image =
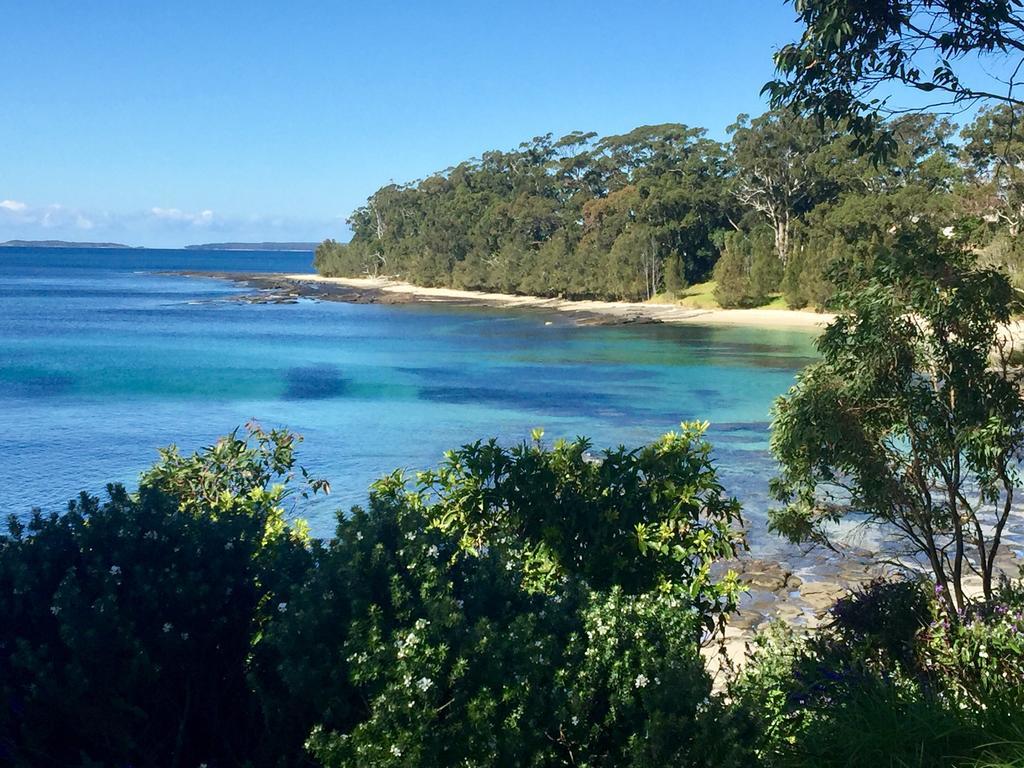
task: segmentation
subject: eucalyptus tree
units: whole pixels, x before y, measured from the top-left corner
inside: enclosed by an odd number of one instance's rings
[[[879,0],[873,3],[856,0],[792,0],[804,30],[799,40],[780,49],[774,56],[779,77],[765,85],[774,106],[789,105],[823,120],[846,120],[864,148],[873,148],[876,158],[893,150],[893,138],[882,121],[897,114],[945,108],[960,111],[972,106],[1001,104],[1016,108],[1024,105],[1024,97],[1017,88],[1024,58],[1024,8],[1018,0]],[[907,90],[917,93],[917,98],[909,98]]]
[[[1019,128],[1024,118],[1024,106],[1012,107],[1005,105],[998,105],[983,110],[962,132],[964,140],[963,152],[977,189],[985,199],[981,209],[1005,226],[1011,238],[1018,236],[1024,228],[1024,137]]]
[[[783,470],[771,487],[782,506],[769,514],[772,528],[795,541],[829,543],[831,526],[850,516],[880,525],[905,546],[905,554],[924,557],[948,610],[956,614],[968,603],[963,581],[971,572],[980,577],[985,600],[991,599],[999,551],[1021,479],[1020,465],[1024,443],[1024,408],[1019,369],[1012,363],[1012,344],[1002,333],[1003,326],[1023,305],[1003,271],[978,266],[972,254],[930,226],[904,230],[879,247],[875,266],[838,295],[840,315],[818,340],[822,359],[802,371],[794,388],[776,403],[770,445]]]
[[[839,190],[834,171],[841,166],[830,153],[839,145],[840,135],[834,126],[820,127],[816,122],[785,111],[774,111],[751,120],[748,115],[740,115],[731,128],[731,157],[734,168],[733,193],[743,206],[760,214],[773,229],[777,256],[785,264],[790,254],[790,240],[795,222],[819,203],[834,198]]]

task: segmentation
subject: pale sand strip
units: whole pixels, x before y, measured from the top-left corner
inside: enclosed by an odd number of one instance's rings
[[[566,312],[601,314],[623,319],[641,317],[668,323],[737,325],[784,329],[820,329],[832,321],[833,315],[808,311],[765,309],[695,309],[665,304],[570,300],[439,288],[428,288],[382,278],[344,278],[305,274],[277,275],[276,277],[298,283],[319,282],[414,296],[419,300],[443,302],[447,301],[476,302],[503,307],[539,308]]]

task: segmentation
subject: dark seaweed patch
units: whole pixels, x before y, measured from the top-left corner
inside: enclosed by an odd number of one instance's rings
[[[348,390],[350,385],[335,366],[322,365],[292,368],[285,373],[285,385],[284,399],[293,400],[306,400],[327,399],[344,396]]]

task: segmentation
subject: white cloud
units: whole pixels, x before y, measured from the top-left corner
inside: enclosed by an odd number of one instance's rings
[[[264,240],[313,241],[328,237],[344,237],[346,230],[343,217],[308,218],[276,215],[222,215],[209,208],[187,210],[170,206],[158,206],[118,212],[79,208],[56,203],[37,205],[12,199],[0,199],[0,241],[8,239],[35,239],[100,240],[132,244],[174,247],[210,239],[237,241],[260,241]]]
[[[208,226],[215,222],[215,215],[212,210],[206,209],[196,213],[188,212],[175,208],[152,207],[149,212],[156,220],[171,222],[179,222],[196,226]]]

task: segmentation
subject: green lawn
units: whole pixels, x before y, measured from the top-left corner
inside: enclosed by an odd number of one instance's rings
[[[659,294],[652,299],[651,303],[668,304],[677,304],[685,308],[702,309],[717,309],[721,307],[713,295],[716,285],[715,281],[711,280],[706,282],[695,284],[683,290],[677,300],[666,294]],[[767,303],[757,308],[785,310],[789,308],[783,296],[780,294],[775,296]]]

